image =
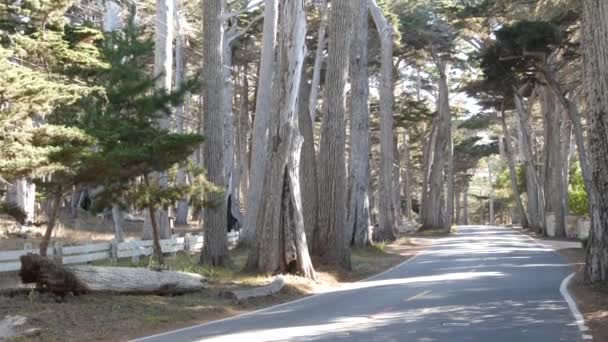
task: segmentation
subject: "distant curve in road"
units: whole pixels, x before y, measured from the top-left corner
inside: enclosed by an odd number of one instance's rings
[[[258,341],[352,341],[479,342],[579,342],[583,340],[572,313],[559,290],[560,284],[571,272],[567,264],[559,255],[528,237],[508,228],[475,226],[458,227],[457,233],[437,241],[416,258],[382,274],[328,293],[321,294],[236,317],[139,339],[138,342],[187,341],[253,342]]]

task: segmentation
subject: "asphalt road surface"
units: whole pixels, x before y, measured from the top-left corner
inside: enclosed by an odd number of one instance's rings
[[[417,257],[387,272],[339,290],[306,298],[242,316],[145,338],[138,341],[219,341],[223,342],[286,341],[351,341],[480,342],[556,342],[560,341],[579,342],[583,340],[572,313],[559,290],[560,284],[571,272],[563,259],[555,253],[531,239],[508,228],[488,227],[459,227],[456,234],[439,240]]]

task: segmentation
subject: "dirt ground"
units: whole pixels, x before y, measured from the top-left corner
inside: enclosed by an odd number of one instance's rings
[[[414,256],[428,245],[432,239],[427,237],[401,238],[395,243],[354,250],[352,254],[352,271],[347,272],[328,265],[315,265],[319,279],[317,283],[294,276],[286,276],[287,286],[277,295],[240,302],[227,298],[221,294],[229,288],[260,285],[269,282],[270,278],[240,272],[246,260],[247,250],[233,250],[231,254],[233,265],[228,268],[205,268],[196,265],[196,256],[182,254],[167,260],[169,268],[203,274],[208,278],[210,285],[207,291],[179,296],[134,296],[90,295],[68,298],[58,303],[55,297],[44,294],[25,293],[0,295],[0,319],[9,315],[26,317],[26,323],[18,328],[19,332],[29,331],[28,335],[13,338],[9,341],[120,341],[155,333],[228,317],[306,296],[311,294],[330,290],[345,283],[357,281],[387,269]],[[144,265],[148,262],[143,259],[139,265]]]
[[[593,336],[593,341],[601,342],[608,341],[608,287],[592,286],[584,283],[583,275],[585,260],[585,250],[580,246],[573,248],[570,246],[579,244],[574,240],[562,240],[550,238],[539,237],[532,233],[523,231],[528,235],[533,236],[537,239],[541,240],[541,243],[549,245],[568,262],[573,270],[577,273],[570,284],[569,289],[570,293],[574,296],[579,310],[584,317],[587,327],[591,330],[587,333]]]

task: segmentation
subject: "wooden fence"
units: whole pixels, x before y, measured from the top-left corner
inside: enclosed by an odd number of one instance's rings
[[[131,258],[134,263],[138,262],[140,257],[153,255],[153,240],[135,240],[119,243],[114,240],[110,242],[106,242],[75,246],[62,246],[62,242],[56,242],[54,246],[47,249],[47,256],[64,265],[85,263],[100,260],[126,258]],[[164,253],[176,253],[180,251],[195,252],[200,251],[203,246],[203,235],[195,235],[187,234],[182,237],[175,236],[170,239],[161,240],[161,248]],[[32,244],[26,243],[23,250],[11,251],[0,251],[0,272],[18,271],[21,267],[20,260],[20,256],[30,253],[38,254],[39,250],[33,248]],[[233,247],[237,244],[239,237],[239,231],[228,233],[228,240],[229,246]]]

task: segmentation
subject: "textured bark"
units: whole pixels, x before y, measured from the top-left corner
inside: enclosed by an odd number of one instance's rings
[[[241,223],[243,219],[240,209],[236,200],[239,183],[238,175],[236,175],[235,132],[236,128],[235,121],[235,114],[233,108],[233,103],[235,91],[233,76],[233,48],[234,38],[238,35],[236,22],[231,22],[231,29],[226,32],[223,37],[224,41],[222,45],[222,66],[223,80],[223,108],[224,128],[223,132],[224,146],[224,173],[227,185],[226,189],[225,198],[228,215],[236,219],[237,223]]]
[[[257,89],[255,116],[253,124],[250,181],[250,186],[247,198],[248,206],[240,243],[247,245],[253,243],[256,234],[255,227],[258,216],[259,206],[262,200],[262,188],[266,170],[268,146],[268,131],[272,101],[272,83],[274,71],[274,55],[277,31],[277,14],[278,0],[265,0],[263,35],[262,42],[262,51]]]
[[[425,218],[427,214],[427,210],[425,209],[427,201],[427,197],[429,186],[429,179],[431,168],[433,156],[435,141],[436,141],[437,125],[438,119],[439,118],[435,117],[431,125],[430,129],[429,138],[427,139],[423,137],[422,145],[423,147],[423,174],[421,194],[420,201],[420,216],[419,218],[421,223],[425,221]]]
[[[553,93],[546,86],[541,89],[541,106],[544,118],[544,129],[545,163],[544,170],[545,174],[544,179],[545,207],[545,211],[555,214],[555,236],[561,238],[566,237],[565,222],[565,211],[563,198],[567,196],[564,185],[562,152],[561,149],[562,112]]]
[[[155,215],[151,214],[156,210],[151,204],[148,208],[148,214],[150,217],[150,222],[152,229],[153,238],[154,244],[154,253],[156,257],[157,261],[160,265],[164,265],[164,257],[160,243],[160,238],[159,233],[158,226]]]
[[[186,44],[182,25],[183,19],[179,13],[179,9],[175,7],[175,24],[176,28],[175,33],[176,38],[175,47],[175,86],[178,90],[183,87],[185,72],[185,66],[186,62],[184,50]],[[188,223],[188,217],[189,207],[188,198],[184,198],[177,201],[175,217],[175,223],[184,225]],[[187,113],[187,109],[188,99],[183,103],[178,105],[175,110],[176,133],[180,134],[185,133],[184,119]],[[178,185],[187,184],[187,176],[186,171],[182,168],[180,168],[177,173],[176,182]]]
[[[410,148],[409,144],[410,142],[408,133],[404,131],[403,136],[402,157],[405,167],[404,176],[402,180],[403,190],[403,194],[405,202],[404,214],[406,218],[411,219],[413,211],[412,206],[412,181],[413,165],[412,160],[410,156]]]
[[[50,210],[47,214],[48,218],[47,226],[39,247],[39,254],[42,256],[46,256],[51,237],[54,229],[56,225],[59,214],[61,203],[62,196],[60,192],[53,195],[52,204]]]
[[[36,184],[25,178],[22,178],[15,181],[11,188],[7,197],[8,201],[15,205],[22,210],[25,215],[23,224],[29,225],[35,222],[35,206]]]
[[[462,196],[463,196],[462,203],[462,224],[464,225],[468,225],[469,223],[468,199],[469,189],[469,185],[468,181],[464,184],[464,188]]]
[[[454,210],[454,174],[453,145],[453,141],[451,129],[451,121],[450,123],[448,145],[447,152],[446,150],[447,160],[446,174],[445,177],[447,178],[446,183],[446,208],[445,212],[444,225],[444,230],[447,232],[451,231],[451,227],[453,222]]]
[[[442,195],[444,175],[444,167],[446,152],[449,144],[451,121],[447,80],[447,63],[434,53],[434,60],[439,73],[439,95],[437,104],[438,108],[438,117],[436,123],[436,134],[434,144],[429,147],[434,150],[429,158],[430,164],[430,170],[428,178],[428,192],[422,205],[422,210],[426,212],[423,216],[422,229],[445,229],[446,225],[444,221],[445,217]]]
[[[489,202],[489,223],[491,226],[495,226],[494,199],[493,178],[493,172],[492,168],[493,166],[491,160],[488,160],[488,175],[490,187]]]
[[[241,68],[240,105],[240,112],[238,116],[237,125],[236,143],[237,171],[239,175],[239,192],[238,201],[246,213],[247,207],[246,194],[248,193],[249,187],[249,143],[251,136],[251,120],[249,112],[249,83],[247,75],[248,71],[247,64]]]
[[[586,92],[586,102],[589,115],[589,132],[590,162],[592,178],[592,190],[596,196],[594,206],[592,210],[592,225],[588,242],[585,273],[585,280],[592,283],[608,283],[608,137],[607,133],[608,127],[608,2],[601,0],[583,0],[583,32],[582,36],[584,61],[584,84]]]
[[[309,97],[311,93],[311,85],[307,79],[302,79],[300,87],[300,93],[298,101],[298,122],[303,141],[300,158],[300,184],[302,204],[302,210],[304,226],[308,243],[309,252],[312,252],[312,243],[317,225],[318,207],[318,193],[317,170],[314,136],[314,127],[309,110]]]
[[[170,92],[172,88],[173,66],[174,13],[174,0],[156,0],[155,25],[155,33],[154,74],[156,78],[156,89],[167,92]],[[168,218],[169,214],[166,208],[157,209],[154,216],[158,227],[158,231],[161,239],[171,238],[171,231]],[[154,236],[151,219],[153,217],[149,213],[145,212],[145,219],[143,227],[142,239],[150,239]],[[155,172],[150,175],[151,182],[158,182],[162,188],[167,186],[167,176],[166,172]],[[161,128],[167,130],[171,130],[171,124],[170,117],[163,116],[160,117],[158,124]]]
[[[114,1],[106,1],[104,7],[103,26],[104,32],[112,32],[121,28],[122,26],[122,10],[121,6]]]
[[[506,113],[503,106],[501,113],[501,122],[504,138],[504,142],[503,146],[509,171],[511,186],[516,205],[521,221],[522,228],[529,229],[528,216],[524,208],[519,189],[516,170],[513,150],[511,142],[512,137],[506,123]]]
[[[544,206],[542,203],[542,189],[540,185],[540,180],[536,169],[531,146],[531,134],[528,114],[524,106],[523,100],[515,88],[514,100],[516,105],[516,111],[518,119],[517,124],[519,131],[519,139],[526,170],[527,197],[528,219],[532,230],[538,233],[544,233]]]
[[[223,61],[224,27],[222,17],[224,13],[224,0],[205,0],[203,4],[203,72],[202,76],[203,88],[202,96],[203,108],[203,128],[206,141],[203,145],[203,164],[207,172],[208,180],[220,187],[225,188],[224,161],[223,149],[224,145],[223,131],[224,127],[224,91],[217,91],[224,88]],[[207,265],[218,266],[225,265],[228,261],[226,202],[224,194],[211,193],[206,199],[213,205],[203,209],[204,237],[205,242],[200,257],[200,262]]]
[[[69,293],[77,295],[89,293],[140,294],[173,295],[201,291],[207,287],[205,278],[200,275],[191,273],[151,270],[143,268],[80,266],[61,266],[41,256],[30,254],[21,256],[21,265],[20,276],[24,284],[35,283],[40,288],[46,289],[57,295],[64,296]]]
[[[326,39],[327,21],[328,9],[327,0],[321,0],[319,7],[319,13],[321,17],[317,38],[317,48],[315,56],[315,60],[313,69],[313,73],[310,96],[308,100],[308,109],[311,120],[314,124],[317,112],[321,77],[321,71],[323,63],[323,57],[326,45]]]
[[[115,239],[119,242],[123,242],[125,238],[124,227],[124,219],[123,212],[118,204],[112,204],[112,221],[115,235]]]
[[[351,46],[350,74],[351,86],[350,111],[351,111],[350,130],[351,147],[350,151],[349,176],[349,192],[348,197],[349,201],[347,225],[347,230],[352,237],[350,242],[353,247],[362,247],[372,244],[372,234],[370,218],[369,195],[369,186],[370,164],[369,160],[370,150],[370,138],[369,134],[370,126],[368,69],[368,16],[369,10],[367,0],[355,0],[353,7],[353,23],[356,28],[353,32],[353,40]]]
[[[305,55],[305,38],[306,32],[304,0],[283,0],[278,9],[279,25],[276,56],[276,66],[273,84],[273,99],[269,132],[272,142],[268,147],[268,162],[263,184],[263,199],[256,224],[256,242],[250,251],[247,263],[248,268],[264,273],[294,273],[309,278],[316,278],[309,254],[303,223],[299,178],[299,168],[302,139],[299,133],[298,122],[297,103]]]
[[[392,196],[393,190],[393,162],[395,154],[393,140],[393,107],[394,103],[393,60],[394,38],[394,29],[384,15],[382,10],[378,5],[375,0],[369,0],[370,11],[378,32],[381,43],[380,88],[380,102],[379,109],[381,137],[380,160],[379,213],[379,224],[378,231],[374,232],[374,238],[381,241],[392,241],[396,239],[396,210]]]
[[[326,261],[337,263],[350,270],[350,237],[347,230],[347,186],[345,152],[346,136],[345,120],[346,116],[345,100],[346,96],[346,86],[349,64],[350,42],[352,18],[350,0],[334,0],[332,4],[328,23],[329,27],[329,41],[327,63],[327,71],[325,81],[325,99],[323,103],[324,114],[322,124],[318,163],[319,171],[319,203],[324,204],[319,206],[318,221],[318,229],[315,235],[314,251]]]
[[[391,192],[393,203],[395,219],[395,226],[398,232],[398,228],[403,226],[404,223],[403,218],[402,204],[401,189],[401,172],[402,168],[401,161],[401,155],[399,152],[399,136],[398,132],[393,132],[393,149],[394,153],[393,168],[393,183],[391,188]]]
[[[594,211],[599,210],[595,203],[597,196],[596,189],[593,184],[591,167],[585,143],[584,133],[582,125],[582,116],[578,109],[577,105],[566,97],[555,77],[554,73],[546,67],[543,69],[546,82],[557,97],[567,114],[571,122],[576,143],[581,168],[586,190],[589,198],[589,211],[591,216],[598,215]]]

